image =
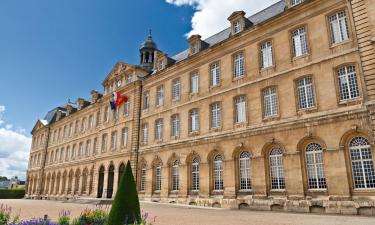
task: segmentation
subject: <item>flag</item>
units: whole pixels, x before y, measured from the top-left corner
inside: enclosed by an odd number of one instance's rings
[[[126,96],[121,96],[119,92],[113,92],[112,95],[112,101],[110,101],[110,105],[112,110],[114,110],[118,107],[123,103],[126,103],[128,99]]]

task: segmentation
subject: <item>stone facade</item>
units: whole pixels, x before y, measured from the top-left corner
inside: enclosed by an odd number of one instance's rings
[[[72,198],[112,198],[127,159],[131,161],[137,180],[140,199],[151,201],[245,209],[375,215],[374,128],[375,99],[374,95],[375,59],[375,2],[368,0],[307,0],[295,5],[288,1],[281,1],[248,19],[242,11],[234,12],[228,19],[232,27],[203,41],[198,34],[189,38],[189,49],[172,57],[158,50],[150,35],[142,45],[140,66],[118,62],[103,82],[104,94],[93,91],[90,102],[80,98],[76,103],[68,103],[49,112],[44,120],[39,120],[32,131],[33,137],[27,180],[27,196],[31,198],[61,199]],[[127,96],[129,100],[117,110],[110,110],[109,103],[113,90]]]

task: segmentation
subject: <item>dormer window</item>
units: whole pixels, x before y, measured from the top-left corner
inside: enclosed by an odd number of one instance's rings
[[[234,34],[236,34],[242,31],[242,28],[240,20],[236,20],[238,21],[233,22],[233,30]]]
[[[127,83],[131,83],[132,81],[132,75],[130,74],[126,76],[126,81]]]
[[[122,84],[122,80],[119,80],[116,82],[117,88],[120,88]]]
[[[165,69],[165,66],[164,59],[162,59],[158,61],[158,70],[160,71]]]
[[[291,0],[291,7],[293,7],[300,4],[306,0]]]
[[[191,54],[196,54],[198,51],[198,44],[196,43],[192,43],[190,48]]]

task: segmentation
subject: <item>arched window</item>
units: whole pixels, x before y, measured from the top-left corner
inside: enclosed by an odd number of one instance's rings
[[[270,172],[271,186],[271,190],[284,190],[285,188],[285,181],[283,165],[282,150],[280,147],[275,147],[271,149],[269,157]]]
[[[174,191],[178,191],[179,189],[179,161],[177,160],[175,161],[174,162],[172,166],[172,175],[171,173],[172,177],[171,190]]]
[[[199,175],[199,160],[198,158],[194,158],[192,162],[191,173],[192,171],[192,177],[191,190],[194,191],[199,191],[199,182],[200,184]]]
[[[352,167],[352,173],[354,185],[354,188],[358,189],[375,188],[375,173],[373,164],[371,147],[368,140],[362,137],[354,137],[351,141],[349,145],[351,163]]]
[[[251,183],[251,171],[250,156],[249,152],[243,152],[240,154],[239,161],[239,166],[240,184],[240,190],[244,191],[253,189],[252,188]]]
[[[140,189],[140,191],[145,191],[146,187],[146,163],[142,163],[141,174]]]
[[[322,148],[319,144],[315,143],[311,143],[306,146],[305,158],[308,182],[308,188],[311,189],[326,189],[326,179],[324,173],[324,169],[322,152]]]
[[[160,192],[161,190],[161,186],[162,170],[161,172],[162,168],[161,163],[159,163],[155,168],[155,192]]]
[[[214,160],[213,165],[214,184],[214,191],[223,191],[223,159],[221,155],[217,155]]]

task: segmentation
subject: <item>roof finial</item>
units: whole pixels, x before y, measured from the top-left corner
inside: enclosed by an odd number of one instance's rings
[[[148,38],[152,39],[152,29],[149,29],[149,33]]]

